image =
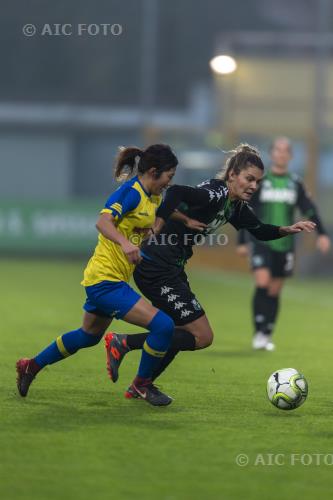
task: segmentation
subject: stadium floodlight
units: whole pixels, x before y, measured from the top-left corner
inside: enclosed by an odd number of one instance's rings
[[[220,75],[230,74],[234,72],[237,68],[237,64],[235,60],[235,59],[230,56],[226,55],[218,55],[211,59],[210,64],[210,66],[213,72]]]

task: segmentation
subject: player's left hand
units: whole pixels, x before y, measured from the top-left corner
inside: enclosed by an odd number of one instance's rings
[[[329,251],[331,247],[331,243],[330,238],[326,235],[319,235],[316,242],[316,245],[319,251],[323,254],[327,254]]]
[[[188,218],[187,219],[185,223],[185,226],[190,229],[202,232],[204,229],[208,227],[207,224],[201,222],[194,219]]]
[[[183,223],[187,228],[198,231],[202,232],[205,228],[209,227],[205,223],[198,221],[189,217],[183,213],[177,210],[175,210],[171,216],[171,219]]]
[[[304,231],[311,233],[316,228],[316,224],[314,222],[310,221],[301,221],[289,226],[283,227],[282,229],[284,234],[295,234]]]

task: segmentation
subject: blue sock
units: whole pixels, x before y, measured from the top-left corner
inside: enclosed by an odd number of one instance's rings
[[[164,356],[170,344],[175,326],[173,320],[166,314],[162,311],[158,311],[158,312],[148,326],[150,332],[143,346],[141,359],[138,372],[138,376],[141,378],[151,378],[154,370]]]
[[[59,337],[52,343],[36,356],[34,358],[35,361],[40,368],[42,368],[49,364],[55,363],[73,354],[82,348],[90,347],[97,344],[101,340],[103,333],[99,335],[88,334],[80,328],[79,329],[66,333]]]

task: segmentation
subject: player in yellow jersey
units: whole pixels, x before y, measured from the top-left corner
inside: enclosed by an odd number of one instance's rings
[[[16,364],[18,389],[21,396],[26,396],[30,385],[38,372],[47,365],[57,362],[75,353],[80,349],[97,345],[114,317],[148,329],[149,334],[143,347],[138,373],[130,388],[141,398],[156,406],[170,405],[172,399],[154,386],[151,380],[152,372],[168,349],[174,330],[174,322],[169,316],[146,301],[128,284],[135,266],[141,259],[140,244],[151,227],[160,228],[164,221],[156,216],[156,211],[162,200],[161,193],[170,183],[175,173],[178,160],[168,145],[155,144],[144,150],[132,147],[121,149],[117,160],[115,172],[117,179],[123,175],[125,168],[129,169],[129,175],[137,174],[125,182],[110,196],[101,212],[96,225],[99,233],[96,249],[85,270],[82,283],[85,287],[87,298],[84,307],[85,311],[81,328],[62,335],[32,359],[22,358]]]

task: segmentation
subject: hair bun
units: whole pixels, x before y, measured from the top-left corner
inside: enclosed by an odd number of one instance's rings
[[[260,152],[259,151],[256,147],[252,146],[247,143],[242,143],[236,148],[236,152],[239,153],[248,153],[260,156]]]

